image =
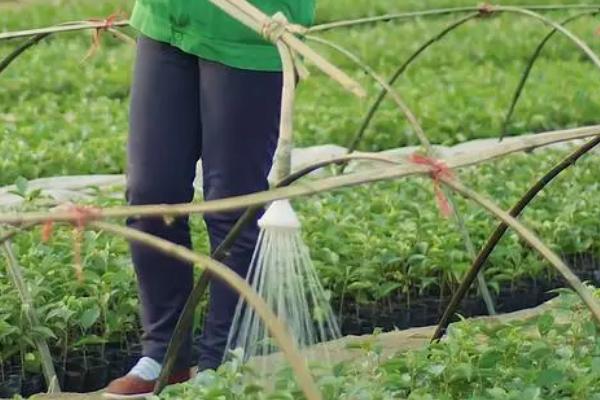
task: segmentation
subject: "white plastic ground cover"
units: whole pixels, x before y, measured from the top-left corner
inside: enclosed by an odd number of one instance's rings
[[[124,187],[125,179],[125,175],[80,175],[78,176],[66,176],[43,178],[32,180],[28,182],[28,190],[33,190],[40,189],[43,196],[51,198],[58,203],[62,203],[70,201],[79,201],[87,199],[93,199],[99,191],[114,187]],[[22,197],[13,193],[16,190],[15,185],[11,185],[0,188],[0,208],[14,208],[19,206],[23,201]]]
[[[123,193],[126,180],[125,175],[80,175],[43,178],[30,181],[27,186],[31,189],[40,189],[43,196],[47,197],[58,203],[83,201],[92,199],[100,193],[112,193],[117,195]],[[347,149],[341,146],[329,144],[295,149],[292,153],[292,170],[296,170],[311,164],[339,157],[347,154]],[[498,144],[498,138],[473,140],[450,147],[442,146],[433,146],[439,157],[443,158],[455,156],[462,154],[483,151],[492,148]],[[15,185],[11,185],[0,188],[0,209],[16,208],[23,203],[22,197],[11,192],[15,190]],[[410,146],[383,151],[381,154],[394,159],[401,160],[416,151],[420,147]],[[350,164],[347,172],[354,172],[366,169],[372,168],[376,162],[370,161],[358,161]],[[569,142],[552,144],[543,148],[568,148],[582,144],[585,140],[578,140]],[[202,171],[199,164],[194,186],[200,191],[202,187]],[[314,171],[313,176],[322,176],[328,174],[328,170]],[[510,142],[514,138],[506,138],[503,142]],[[522,138],[535,134],[518,136]],[[273,181],[273,173],[268,180]]]

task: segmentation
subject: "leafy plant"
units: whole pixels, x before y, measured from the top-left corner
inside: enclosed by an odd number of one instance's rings
[[[356,362],[339,364],[332,367],[314,366],[313,370],[325,399],[390,399],[431,400],[436,399],[503,400],[559,398],[570,399],[598,399],[600,394],[600,337],[597,326],[590,320],[589,313],[574,294],[565,291],[559,301],[545,313],[532,320],[499,324],[491,324],[484,322],[464,321],[453,325],[446,340],[421,349],[402,352],[389,359],[382,359],[375,348],[367,344],[361,348],[364,353]],[[192,382],[171,387],[161,395],[160,399],[215,399],[232,400],[241,397],[251,399],[293,399],[300,398],[292,376],[287,368],[266,379],[274,385],[263,385],[253,370],[234,359],[216,371],[207,371]]]
[[[122,173],[125,164],[126,116],[133,51],[120,43],[105,40],[99,57],[82,65],[79,60],[91,43],[85,35],[72,34],[45,42],[18,61],[23,67],[12,66],[0,76],[0,152],[0,183],[16,185],[12,192],[26,199],[24,209],[36,209],[42,202],[40,191],[31,187],[28,179],[65,174]],[[440,219],[427,178],[356,188],[298,202],[307,241],[322,280],[341,313],[357,313],[364,304],[378,307],[409,306],[422,296],[446,297],[452,292],[470,262],[451,223]],[[126,243],[87,231],[84,238],[84,283],[76,281],[72,268],[73,247],[70,229],[56,229],[50,243],[41,245],[38,231],[16,237],[15,247],[40,314],[46,325],[29,332],[24,329],[19,302],[0,269],[0,365],[17,361],[35,368],[31,340],[36,335],[46,338],[63,360],[75,349],[85,353],[111,343],[124,347],[139,340],[138,301]],[[411,106],[434,143],[448,145],[471,139],[497,136],[514,86],[525,63],[545,31],[540,26],[505,17],[476,21],[455,32],[417,62],[396,85]],[[557,39],[546,47],[509,129],[517,133],[596,123],[600,92],[587,90],[600,82],[599,74],[566,43]],[[595,155],[585,159],[546,190],[522,218],[561,254],[600,254],[600,221],[598,173],[600,162]],[[349,98],[318,73],[301,85],[297,104],[296,141],[299,146],[327,143],[348,144],[369,104]],[[394,22],[329,32],[324,36],[356,51],[382,75],[389,75],[418,45],[448,23],[448,16],[434,19]],[[507,208],[557,157],[557,151],[541,151],[461,171],[459,178]],[[11,30],[111,14],[120,4],[114,0],[91,2],[61,0],[61,8],[49,4],[21,5],[0,12],[0,30]],[[556,276],[513,235],[507,235],[490,260],[485,275],[497,294],[506,286],[515,287],[526,279],[552,280]],[[380,383],[389,372],[383,367],[368,371],[369,382],[353,371],[338,366],[333,374],[322,376],[322,384],[331,398],[397,398],[404,389]],[[391,4],[386,0],[356,0],[349,8],[346,1],[324,0],[319,3],[318,21],[437,6],[473,5],[463,0],[407,1]],[[415,360],[408,372],[393,378],[413,389],[418,382],[412,372],[421,370],[423,382],[451,386],[458,382],[472,382],[477,373],[468,364],[476,355],[455,350],[459,364],[430,363],[421,365]],[[416,143],[414,135],[390,104],[384,104],[360,148],[380,150]],[[537,398],[564,380],[564,371],[556,366],[525,388],[496,383],[472,399]],[[495,222],[459,199],[458,205],[476,244],[482,243]],[[206,235],[201,221],[193,220],[194,247],[207,253]],[[582,19],[571,27],[599,50],[588,20]],[[366,79],[355,66],[324,49],[326,55],[359,79]],[[121,204],[123,200],[99,192],[95,205]],[[281,399],[294,395],[290,381],[281,377]],[[432,398],[424,386],[410,392],[411,399]],[[497,353],[490,349],[481,365],[497,362]],[[0,41],[0,54],[6,54],[15,44]],[[248,396],[259,396],[259,389],[247,383]],[[239,372],[239,366],[223,373],[233,379]],[[221,395],[221,381],[216,378],[214,396]],[[477,36],[477,46],[464,46]],[[448,398],[446,393],[438,392],[434,398]],[[375,95],[377,87],[365,85]]]

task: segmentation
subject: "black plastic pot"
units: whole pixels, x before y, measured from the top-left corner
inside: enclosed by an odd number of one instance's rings
[[[64,368],[63,379],[63,383],[62,387],[65,392],[83,393],[85,390],[85,363],[83,357],[77,357],[67,361],[66,367]]]
[[[105,387],[108,382],[108,365],[109,365],[107,361],[96,357],[89,357],[85,360],[87,361],[87,366],[85,378],[85,389],[87,392],[91,392],[99,390]]]
[[[477,316],[486,315],[487,313],[486,307],[484,302],[481,298],[477,297],[466,297],[462,302],[458,312],[461,315],[467,317],[472,317]],[[456,321],[459,318],[455,318]],[[440,315],[441,318],[441,312]]]
[[[125,367],[129,364],[125,357],[123,358],[109,363],[107,375],[107,379],[109,382],[113,380],[117,379],[125,375],[129,370]]]
[[[568,254],[563,256],[563,258],[571,268],[574,273],[583,281],[587,281],[598,287],[600,283],[600,262],[593,253],[585,252],[584,253]]]
[[[380,329],[386,331],[392,329],[393,322],[391,317],[383,317],[376,319],[372,324],[373,328],[376,329]]]
[[[420,327],[429,325],[430,316],[429,315],[427,304],[423,300],[419,301],[413,301],[410,307],[410,323],[411,327]]]
[[[393,321],[393,326],[389,328],[389,330],[398,329],[406,329],[409,327],[410,323],[410,313],[406,310],[399,310],[394,314]]]
[[[540,304],[539,302],[540,292],[540,288],[537,282],[526,281],[522,284],[501,289],[498,298],[497,307],[499,312],[508,313],[534,307]]]
[[[351,314],[346,316],[343,321],[341,327],[343,335],[358,335],[369,334],[373,332],[372,323],[361,318],[356,316],[355,314]]]
[[[111,343],[106,345],[106,347],[104,351],[104,358],[109,362],[116,359],[120,358],[124,357],[122,356],[128,352],[118,343]]]
[[[86,348],[85,353],[86,357],[92,356],[93,357],[102,358],[103,356],[103,351],[105,351],[102,344],[93,344],[95,345],[90,345],[86,346]]]
[[[26,376],[22,383],[21,394],[24,397],[28,397],[35,394],[43,392],[46,390],[46,386],[43,374],[33,374]]]
[[[423,307],[423,322],[426,326],[435,325],[438,321],[442,314],[448,301],[437,296],[435,297],[428,297],[424,298],[422,303]]]
[[[498,311],[504,313],[508,313],[514,311],[520,302],[520,299],[516,298],[513,291],[509,288],[502,288],[498,294],[497,303],[497,307]]]
[[[4,378],[6,379],[2,382],[0,382],[0,398],[11,398],[15,396],[20,394],[22,389],[22,376],[19,374],[13,374],[11,373]]]
[[[373,316],[372,326],[368,327],[371,332],[375,329],[380,329],[384,331],[390,331],[396,329],[403,329],[408,326],[409,322],[409,315],[405,309],[400,309],[399,307],[391,310],[387,309],[383,312]]]
[[[14,361],[10,366],[5,369],[5,376],[7,377],[11,375],[16,375],[23,376],[23,370],[20,364],[20,361]]]
[[[105,349],[105,357],[108,364],[108,369],[107,378],[109,382],[120,377],[124,375],[129,370],[126,370],[126,366],[129,362],[128,356],[128,352],[120,347],[115,346]]]
[[[125,368],[128,372],[133,367],[142,356],[142,348],[141,344],[136,344],[129,347],[128,352],[127,358],[125,364]]]
[[[357,324],[353,321],[348,320],[344,320],[341,324],[341,327],[342,335],[346,336],[349,335],[355,335],[359,334]]]

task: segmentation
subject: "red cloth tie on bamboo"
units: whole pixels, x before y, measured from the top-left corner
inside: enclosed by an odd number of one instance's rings
[[[489,2],[485,2],[485,3],[479,5],[479,10],[480,16],[484,17],[492,15],[495,11],[495,7],[491,4]]]
[[[73,218],[73,223],[77,229],[82,230],[88,221],[97,218],[101,212],[100,208],[88,206],[79,206],[71,204],[65,204],[67,205],[60,206],[55,209],[58,211],[65,211],[71,213]],[[44,243],[51,239],[53,233],[54,221],[50,219],[45,222],[42,227],[42,239]]]
[[[415,164],[427,166],[430,168],[430,175],[433,181],[436,200],[441,213],[444,217],[448,218],[453,212],[452,207],[448,199],[442,189],[441,183],[444,178],[451,179],[454,177],[452,170],[448,167],[444,161],[425,156],[415,153],[414,153],[409,157],[409,161]]]
[[[52,220],[47,220],[42,226],[42,242],[44,243],[48,242],[51,238],[53,233],[54,228],[54,224]]]
[[[73,214],[75,223],[78,229],[82,229],[86,226],[87,221],[95,219],[100,215],[101,209],[96,207],[90,206],[81,206],[73,205],[68,210]]]
[[[95,207],[85,206],[80,206],[69,204],[64,206],[64,210],[72,214],[73,220],[75,227],[74,231],[73,250],[74,265],[75,271],[78,281],[83,281],[83,270],[81,254],[82,243],[83,239],[82,234],[87,221],[95,219],[100,215],[101,209]],[[42,241],[45,242],[49,241],[53,233],[54,220],[47,220],[42,227]]]
[[[85,61],[95,54],[100,47],[100,41],[101,35],[103,31],[107,31],[112,28],[114,24],[119,17],[125,17],[123,11],[118,11],[103,19],[96,19],[92,18],[87,20],[88,22],[97,23],[101,23],[101,25],[97,27],[93,30],[92,37],[92,44],[83,60]]]

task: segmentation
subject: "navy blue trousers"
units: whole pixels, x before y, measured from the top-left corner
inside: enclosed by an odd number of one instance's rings
[[[267,180],[277,142],[282,83],[281,73],[241,70],[204,60],[164,43],[141,37],[138,42],[130,111],[130,131],[128,144],[127,197],[130,205],[186,203],[192,201],[194,194],[193,184],[198,160],[202,161],[204,199],[212,200],[269,189]],[[193,286],[192,266],[138,244],[131,244],[131,253],[138,279],[143,329],[142,343],[144,355],[162,362],[179,315]],[[199,364],[200,369],[215,368],[221,363],[238,296],[220,281],[213,280],[210,290],[210,303],[202,334]],[[128,219],[129,226],[191,248],[188,218],[179,218],[167,225],[162,218]],[[257,239],[258,229],[255,221],[246,228],[234,245],[225,263],[242,276],[246,275]],[[208,214],[204,216],[209,235],[211,248],[215,249],[245,210]],[[178,356],[177,367],[182,368],[191,365],[191,330]]]

